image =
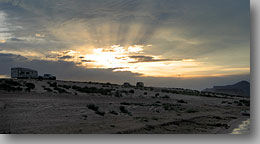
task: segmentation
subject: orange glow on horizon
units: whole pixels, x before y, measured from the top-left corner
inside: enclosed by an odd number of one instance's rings
[[[49,52],[58,56],[55,60],[64,56],[68,56],[68,58],[62,60],[66,61],[75,62],[78,66],[82,66],[88,68],[113,69],[114,72],[123,71],[128,71],[140,74],[141,77],[172,77],[185,78],[208,77],[218,77],[222,76],[248,73],[251,69],[246,67],[236,68],[229,68],[221,66],[215,65],[209,65],[208,63],[196,60],[197,59],[181,59],[177,60],[164,58],[162,56],[150,55],[144,55],[144,48],[147,46],[140,45],[136,45],[125,47],[118,45],[113,45],[106,48],[93,48],[92,51],[88,52],[72,50],[60,51],[53,51]]]

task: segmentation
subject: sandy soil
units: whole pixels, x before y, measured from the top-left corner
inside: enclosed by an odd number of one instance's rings
[[[249,110],[249,106],[242,105],[238,105],[238,101],[246,98],[236,97],[211,97],[187,95],[162,92],[162,88],[147,88],[125,87],[118,85],[108,85],[96,83],[85,83],[56,81],[58,88],[66,90],[66,93],[61,92],[47,83],[52,81],[19,80],[20,83],[27,82],[33,83],[37,86],[29,92],[21,91],[11,92],[0,90],[0,133],[10,133],[25,134],[38,133],[42,134],[57,133],[63,134],[64,133],[101,133],[105,134],[110,133],[120,133],[124,134],[139,133],[143,134],[148,133],[157,133],[161,134],[166,133],[186,134],[211,133],[228,133],[231,128],[234,121],[239,121],[245,117],[240,114],[240,110]],[[79,87],[95,87],[99,89],[114,89],[107,94],[95,92],[86,93],[72,88],[64,88],[64,85],[71,86],[75,85]],[[47,88],[52,89],[52,91],[44,90]],[[118,96],[118,91],[122,94]],[[131,89],[135,92],[130,92]]]

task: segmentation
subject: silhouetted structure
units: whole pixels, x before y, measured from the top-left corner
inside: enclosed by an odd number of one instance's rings
[[[11,68],[11,78],[18,78],[22,79],[31,78],[38,78],[38,72],[35,70],[34,70],[27,68],[22,68],[19,67],[15,68]]]

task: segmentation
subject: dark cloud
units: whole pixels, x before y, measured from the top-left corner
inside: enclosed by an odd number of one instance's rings
[[[58,58],[61,60],[70,59],[75,58],[72,56],[63,56]]]
[[[96,61],[90,60],[81,60],[81,62],[94,62]]]
[[[129,72],[113,72],[112,69],[91,69],[78,66],[74,63],[73,62],[59,61],[34,60],[30,60],[22,56],[10,54],[6,54],[0,53],[0,75],[6,75],[10,76],[10,71],[11,67],[24,67],[31,68],[37,70],[40,74],[47,73],[51,73],[55,75],[60,79],[67,80],[88,81],[110,82],[115,83],[120,83],[129,78],[133,78],[134,77],[139,76],[139,74],[137,74]]]
[[[10,76],[10,71],[11,67],[25,67],[34,69],[39,71],[40,74],[46,73],[50,73],[56,75],[58,79],[68,80],[85,81],[109,82],[114,83],[121,84],[124,82],[130,82],[132,85],[139,81],[143,81],[147,86],[168,87],[177,87],[184,88],[199,89],[199,90],[216,85],[223,85],[232,84],[241,80],[245,80],[250,81],[250,75],[239,75],[220,77],[215,77],[193,78],[179,78],[163,77],[165,78],[157,77],[140,77],[141,75],[136,73],[126,72],[113,72],[113,70],[121,68],[109,69],[91,69],[78,66],[74,62],[57,61],[35,60],[30,60],[22,56],[10,54],[6,54],[0,53],[0,75],[6,75]]]
[[[128,57],[134,59],[137,61],[131,62],[129,63],[134,63],[149,62],[156,62],[167,61],[171,61],[171,59],[157,59],[151,56],[130,56]]]
[[[11,38],[7,40],[14,41],[18,41],[16,42],[25,41],[19,38]]]
[[[72,24],[72,29],[75,24],[81,23],[92,38],[87,40],[82,38],[97,47],[102,47],[114,44],[128,45],[135,44],[143,44],[154,43],[154,49],[158,49],[162,52],[179,55],[189,52],[189,55],[198,56],[229,48],[235,50],[240,43],[248,43],[250,38],[250,9],[249,2],[244,0],[220,0],[216,1],[200,0],[196,1],[190,0],[180,1],[182,0],[140,0],[136,1],[128,0],[101,0],[97,1],[89,0],[76,0],[72,2],[69,0],[65,0],[61,2],[57,1],[42,0],[41,2],[30,0],[3,0],[0,4],[0,8],[8,14],[8,22],[14,25],[20,26],[23,28],[11,32],[17,37],[26,36],[31,36],[39,32],[45,33],[47,35],[46,39],[60,42],[54,43],[47,47],[66,48],[70,46],[69,42],[62,41],[51,33],[46,28],[55,26],[62,27],[67,24]],[[166,38],[156,38],[157,32],[162,29],[166,29],[170,32],[188,40],[196,39],[204,42],[200,45],[185,45],[183,41],[180,42],[172,40],[166,40],[170,43],[165,45]],[[99,29],[106,24],[109,29]],[[35,49],[33,44],[27,47]],[[46,45],[50,42],[46,40]]]

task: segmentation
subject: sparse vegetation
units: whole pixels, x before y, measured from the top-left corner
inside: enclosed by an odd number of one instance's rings
[[[123,102],[119,104],[123,105],[132,105],[130,103],[126,102]]]
[[[121,93],[119,92],[121,91],[116,91],[115,93],[115,97],[119,97],[117,98],[123,97]]]
[[[159,119],[157,117],[153,117],[150,119],[157,121]]]
[[[128,111],[124,106],[120,106],[120,110],[121,112],[129,115],[130,116],[132,116],[131,112]]]
[[[161,98],[167,99],[171,98],[167,95],[163,96]]]
[[[117,115],[119,114],[115,111],[113,110],[108,113],[115,115]]]
[[[72,86],[72,90],[73,89],[79,92],[84,93],[99,93],[103,95],[111,95],[111,89],[105,89],[103,88],[99,89],[95,87],[88,87],[86,86],[82,88],[83,87],[75,86],[76,85]]]
[[[221,104],[223,104],[227,103],[227,101],[222,101]]]
[[[192,109],[190,109],[185,112],[190,113],[195,113],[199,111]]]
[[[52,92],[53,90],[49,88],[44,87],[44,91],[45,90],[48,92]]]
[[[58,85],[58,86],[66,89],[70,89],[72,87],[68,85]]]
[[[241,104],[246,106],[250,106],[250,101],[248,100],[239,100],[239,104],[240,102]]]
[[[133,90],[131,90],[128,92],[134,94],[136,92]]]
[[[89,104],[88,106],[87,104],[88,109],[95,110],[93,111],[98,111],[99,107],[93,104]]]
[[[105,112],[99,111],[94,112],[99,115],[104,116],[105,114]]]
[[[33,83],[26,83],[26,87],[31,88],[29,89],[34,89],[35,88],[35,84]]]
[[[18,82],[13,80],[5,80],[5,82],[7,85],[16,86],[20,86],[23,85]]]
[[[174,104],[167,103],[163,104],[164,111],[165,110],[170,111],[175,109],[176,107],[176,105]]]
[[[88,109],[90,109],[94,111],[95,111],[96,114],[103,116],[105,115],[105,112],[99,111],[99,107],[93,104],[89,104],[88,106],[87,104]]]
[[[149,122],[149,118],[147,117],[134,117],[135,120],[139,120],[141,122]]]
[[[53,82],[52,84],[52,82],[48,82],[49,86],[52,87],[57,87],[57,82]]]
[[[26,83],[25,86],[27,87],[26,90],[27,91],[29,91],[30,93],[31,89],[34,89],[35,88],[35,84],[33,83]]]
[[[14,91],[21,91],[24,89],[19,86],[14,86],[4,83],[2,84],[0,84],[0,90],[9,91],[7,92]]]
[[[68,92],[67,91],[63,89],[58,87],[54,87],[54,90],[58,91],[60,94],[65,93],[70,93]]]
[[[186,101],[182,100],[177,100],[178,103],[188,103]]]
[[[86,120],[88,116],[85,114],[84,114],[81,116],[85,119],[83,120]]]

